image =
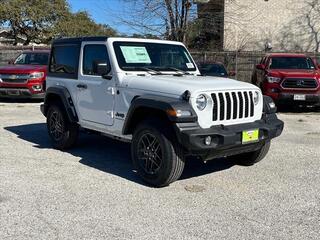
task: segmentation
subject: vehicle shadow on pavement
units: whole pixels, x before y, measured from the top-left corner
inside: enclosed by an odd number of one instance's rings
[[[200,159],[190,158],[191,159],[187,159],[185,168],[183,173],[180,179],[187,179],[195,177],[202,176],[207,174],[211,174],[215,172],[218,172],[226,170],[236,165],[237,165],[234,161],[230,161],[232,160],[226,158],[222,158],[211,160],[210,160],[205,163],[201,160]]]
[[[65,152],[81,158],[79,162],[89,167],[97,169],[104,172],[112,174],[142,185],[145,185],[141,179],[135,173],[132,165],[130,153],[130,144],[121,142],[105,137],[93,134],[81,133],[77,145],[73,148]],[[51,149],[52,147],[50,140],[47,133],[46,123],[37,123],[35,124],[31,124],[16,126],[5,127],[4,129],[17,135],[18,138],[31,143],[34,144],[33,147],[43,149]],[[199,160],[195,159],[188,159],[183,175],[180,179],[186,179],[213,173],[213,172],[222,171],[235,165],[234,163],[225,159],[219,159],[210,161],[206,164]]]
[[[278,113],[282,113],[295,114],[300,113],[313,114],[320,113],[320,107],[316,108],[317,107],[298,106],[291,106],[287,105],[289,106],[278,106]]]
[[[20,98],[15,99],[7,98],[0,98],[0,103],[39,103],[43,102],[43,99],[28,99],[24,98],[18,99]]]

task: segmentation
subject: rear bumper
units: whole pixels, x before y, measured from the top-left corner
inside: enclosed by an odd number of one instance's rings
[[[186,124],[176,124],[178,138],[180,143],[187,152],[188,155],[196,155],[201,157],[205,160],[211,159],[219,157],[235,155],[246,152],[252,152],[257,150],[263,146],[268,141],[280,135],[283,131],[284,123],[277,118],[275,114],[270,114],[268,115],[264,115],[263,119],[250,123],[227,126],[214,126],[208,129],[202,129],[199,127],[193,126]],[[242,144],[242,132],[248,130],[253,130],[255,129],[259,129],[259,141],[254,143],[246,144]],[[213,140],[209,146],[205,144],[205,139],[208,135]]]
[[[36,93],[29,90],[31,89],[27,88],[12,88],[0,87],[0,97],[3,98],[19,98],[38,99],[43,99],[45,95],[45,93],[41,91],[42,92]]]

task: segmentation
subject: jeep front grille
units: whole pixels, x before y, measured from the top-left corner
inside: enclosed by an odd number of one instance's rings
[[[315,79],[309,78],[287,78],[283,81],[282,86],[284,88],[295,88],[310,89],[314,89],[318,87],[317,81]]]
[[[213,121],[221,121],[250,118],[254,116],[254,112],[253,91],[232,91],[234,92],[215,93],[211,94],[214,106],[213,109]]]
[[[0,82],[7,83],[26,83],[28,81],[29,75],[30,74],[0,74]]]

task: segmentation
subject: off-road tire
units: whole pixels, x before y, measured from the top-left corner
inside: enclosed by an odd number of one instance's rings
[[[257,151],[245,153],[233,156],[230,157],[230,159],[234,161],[236,163],[243,166],[251,166],[261,161],[267,154],[270,148],[270,141],[268,141],[258,150]]]
[[[148,184],[155,187],[164,187],[179,179],[183,171],[185,165],[182,147],[177,142],[172,129],[169,125],[161,122],[157,119],[149,119],[139,124],[135,129],[131,146],[131,153],[134,166],[139,176]],[[150,149],[146,149],[148,145]],[[153,141],[154,145],[151,145]],[[155,151],[158,154],[154,154]],[[158,155],[161,155],[159,159]],[[149,142],[150,144],[145,144]]]
[[[78,124],[70,122],[66,114],[65,109],[60,103],[55,103],[50,105],[48,110],[47,117],[47,129],[54,148],[61,150],[65,150],[70,148],[75,145],[78,138],[79,128]]]

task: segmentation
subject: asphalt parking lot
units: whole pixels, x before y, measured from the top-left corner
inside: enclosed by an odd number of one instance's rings
[[[210,162],[206,164],[196,161],[189,162],[181,179],[166,188],[156,189],[144,185],[132,170],[129,145],[98,136],[82,134],[77,147],[67,152],[62,152],[52,149],[46,132],[45,119],[39,111],[40,103],[0,102],[0,239],[165,239],[319,239],[320,233],[320,113],[309,112],[295,113],[282,113],[278,116],[286,122],[283,135],[272,142],[271,150],[264,161],[252,167],[242,167],[222,159]]]

